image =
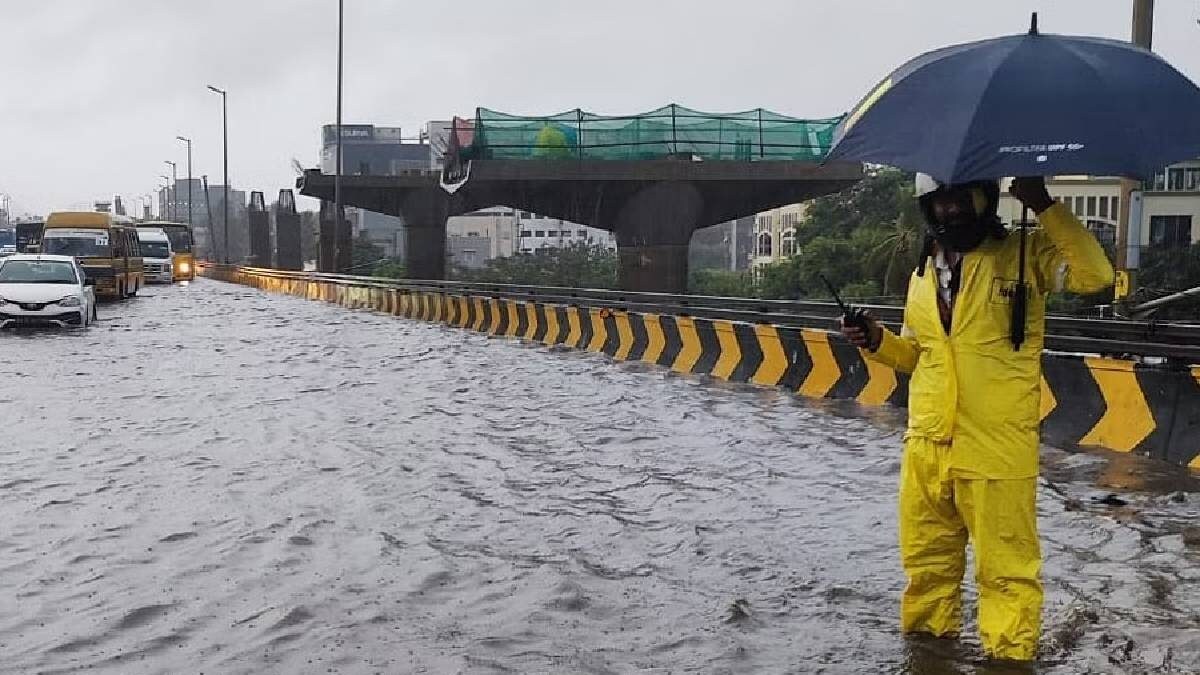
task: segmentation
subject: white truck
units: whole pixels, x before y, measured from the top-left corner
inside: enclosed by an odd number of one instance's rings
[[[170,241],[164,230],[160,228],[137,227],[138,236],[144,268],[145,283],[163,283],[170,284],[173,280],[173,256]]]

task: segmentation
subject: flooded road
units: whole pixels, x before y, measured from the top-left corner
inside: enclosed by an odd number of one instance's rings
[[[906,645],[896,628],[902,577],[897,557],[894,509],[902,413],[800,400],[780,392],[714,385],[589,354],[559,351],[202,280],[188,287],[149,289],[134,302],[100,307],[101,323],[89,331],[0,336],[0,672],[215,673],[668,673],[1007,673],[978,662],[978,643]],[[1048,452],[1039,504],[1046,559],[1044,673],[1200,673],[1200,530],[1200,486],[1183,472],[1129,458]]]

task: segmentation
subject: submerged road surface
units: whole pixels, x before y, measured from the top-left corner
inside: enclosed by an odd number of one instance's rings
[[[130,303],[100,307],[101,323],[87,331],[0,336],[0,671],[146,673],[627,673],[637,671],[726,673],[1005,672],[978,662],[978,642],[906,644],[895,628],[902,577],[897,559],[894,511],[901,413],[803,401],[779,392],[712,385],[587,354],[558,351],[201,280],[188,287],[152,288]],[[1048,452],[1040,508],[1046,558],[1046,626],[1041,673],[1200,673],[1200,531],[1200,492],[1185,472],[1127,458]]]

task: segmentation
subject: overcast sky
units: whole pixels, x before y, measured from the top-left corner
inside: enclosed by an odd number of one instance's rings
[[[464,0],[414,3],[397,0],[346,0],[345,122],[402,126],[407,136],[428,120],[470,115],[476,106],[528,114],[547,114],[579,107],[601,113],[637,113],[671,102],[713,112],[764,107],[800,117],[823,117],[842,113],[889,70],[916,54],[942,45],[1025,30],[1030,10],[1039,10],[1042,31],[1129,38],[1132,0],[1010,0],[986,3],[957,0],[604,0]],[[319,154],[319,127],[334,119],[336,0],[40,0],[5,3],[0,51],[0,190],[12,196],[17,213],[84,207],[118,193],[131,201],[154,190],[170,159],[179,162],[182,179],[186,153],[176,134],[194,138],[194,173],[221,182],[220,100],[204,86],[210,83],[229,90],[231,183],[238,188],[265,190],[268,200],[295,181],[290,159],[315,167]],[[1153,47],[1195,81],[1200,81],[1200,3],[1189,0],[1158,0]]]

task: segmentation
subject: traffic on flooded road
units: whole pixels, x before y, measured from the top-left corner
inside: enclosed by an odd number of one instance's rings
[[[904,576],[896,556],[896,503],[903,411],[794,397],[786,392],[720,384],[588,353],[558,350],[201,279],[187,286],[151,286],[85,331],[0,335],[3,424],[0,457],[0,672],[383,672],[823,672],[1002,673],[1009,665],[983,660],[973,629],[956,642],[903,638],[896,620]],[[1068,453],[1044,447],[1037,497],[1046,592],[1040,673],[1200,673],[1200,483],[1184,469],[1116,453]]]

